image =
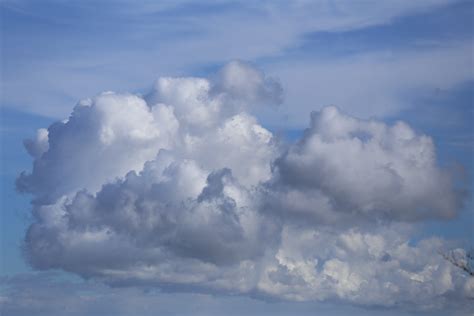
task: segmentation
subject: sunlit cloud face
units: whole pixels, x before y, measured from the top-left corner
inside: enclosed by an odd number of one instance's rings
[[[29,228],[24,243],[25,253],[32,266],[41,270],[60,269],[113,285],[128,287],[145,285],[163,289],[267,296],[286,300],[305,301],[340,300],[362,305],[392,306],[403,304],[420,308],[439,308],[460,299],[473,288],[454,268],[437,254],[448,242],[435,237],[412,243],[413,223],[429,219],[453,217],[461,207],[464,193],[454,188],[451,173],[438,167],[432,139],[415,131],[403,121],[390,125],[375,120],[367,121],[346,115],[336,107],[327,107],[312,113],[310,125],[301,138],[293,143],[285,143],[260,124],[252,114],[258,108],[282,102],[283,90],[277,80],[245,63],[235,61],[225,66],[211,79],[192,77],[160,78],[145,96],[107,92],[78,103],[68,119],[38,131],[36,138],[24,142],[34,161],[32,171],[21,174],[17,180],[18,190],[32,194],[34,221]]]

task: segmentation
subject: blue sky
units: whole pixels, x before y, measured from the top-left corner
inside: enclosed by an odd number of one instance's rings
[[[277,79],[283,90],[283,103],[270,107],[257,107],[252,113],[264,127],[277,135],[285,135],[289,142],[301,137],[309,122],[309,113],[333,104],[346,114],[363,120],[372,119],[391,124],[401,120],[409,124],[416,133],[430,135],[435,143],[437,164],[456,174],[458,186],[465,190],[464,205],[455,218],[448,220],[430,219],[416,224],[413,240],[436,236],[467,248],[474,246],[474,222],[472,188],[474,173],[473,86],[473,23],[474,3],[470,1],[441,0],[425,1],[318,1],[312,2],[194,1],[44,1],[6,0],[1,3],[1,186],[1,254],[2,297],[8,297],[27,287],[45,289],[44,299],[33,297],[43,304],[35,310],[18,300],[7,306],[7,315],[116,315],[115,305],[123,296],[130,307],[149,304],[152,311],[158,308],[164,315],[191,315],[198,309],[204,315],[234,314],[265,315],[309,315],[317,312],[323,315],[396,315],[416,313],[412,307],[397,306],[389,308],[334,301],[296,303],[278,299],[261,298],[257,295],[171,293],[130,288],[108,288],[99,283],[85,282],[70,272],[38,272],[26,263],[21,250],[27,228],[35,220],[31,212],[31,195],[17,193],[14,181],[23,170],[32,170],[32,160],[23,148],[23,140],[34,137],[36,130],[68,117],[79,100],[107,91],[147,94],[159,76],[189,76],[213,78],[222,66],[233,60],[243,61]],[[105,298],[90,304],[72,302],[77,292]],[[59,296],[73,306],[65,314],[54,298]],[[64,281],[65,294],[58,291],[57,278]],[[433,314],[445,314],[446,310],[429,310]],[[182,300],[189,301],[193,308],[183,307]],[[129,315],[124,305],[120,315]],[[151,310],[144,310],[142,315],[149,315]],[[459,315],[469,312],[461,309]]]

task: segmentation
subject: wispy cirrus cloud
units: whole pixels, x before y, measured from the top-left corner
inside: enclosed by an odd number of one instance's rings
[[[257,5],[246,2],[217,2],[196,4],[180,2],[165,5],[145,2],[138,6],[126,1],[113,6],[106,2],[92,6],[87,3],[63,3],[54,1],[40,5],[27,1],[12,1],[2,2],[6,28],[4,33],[3,86],[5,105],[52,117],[59,118],[68,114],[67,104],[71,105],[79,99],[110,89],[118,91],[135,91],[141,89],[154,79],[156,73],[167,73],[171,75],[191,75],[194,69],[204,69],[235,59],[258,61],[280,58],[287,67],[292,67],[301,58],[290,55],[290,51],[304,47],[308,34],[322,33],[337,35],[392,23],[402,16],[420,15],[456,5],[456,1],[439,1],[411,2],[406,1],[368,2],[320,2],[316,3],[301,1],[287,3],[264,2]],[[338,102],[337,94],[331,89],[326,92]],[[328,49],[323,46],[308,50],[314,52]],[[371,84],[370,78],[366,78],[365,87]],[[276,73],[281,77],[286,77],[286,72]],[[393,106],[393,100],[380,100],[388,103]],[[297,122],[303,127],[300,115]],[[346,83],[342,88],[350,89]],[[320,102],[328,103],[324,97]],[[404,67],[411,67],[402,61]],[[293,80],[291,73],[287,80]],[[426,76],[427,81],[434,76]]]

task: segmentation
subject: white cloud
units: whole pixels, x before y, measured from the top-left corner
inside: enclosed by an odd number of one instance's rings
[[[37,132],[36,139],[34,140],[29,139],[25,140],[24,145],[29,154],[34,158],[39,158],[44,152],[48,151],[49,147],[48,138],[48,130],[44,128],[42,128],[37,130]]]
[[[362,232],[357,229],[350,229],[339,233],[326,230],[317,230],[288,226],[283,230],[281,247],[275,256],[276,260],[266,266],[258,286],[262,290],[275,296],[295,300],[310,300],[341,299],[359,304],[393,306],[397,304],[414,304],[428,308],[436,308],[446,303],[445,294],[452,293],[457,282],[464,282],[463,277],[453,272],[454,267],[441,259],[437,252],[444,242],[435,238],[424,240],[415,245],[410,245],[409,240],[401,236],[399,229],[386,227],[369,232]]]
[[[48,142],[47,151],[44,143],[45,137],[26,141],[28,151],[36,157],[32,173],[28,174],[24,173],[17,180],[19,190],[35,194],[36,198],[52,201],[63,195],[85,188],[95,193],[102,184],[124,175],[131,170],[140,171],[146,161],[151,160],[156,154],[158,148],[168,148],[174,140],[178,124],[171,109],[164,106],[149,108],[144,100],[134,95],[106,92],[90,100],[84,100],[77,105],[71,115],[67,120],[55,123],[48,128],[47,138]],[[43,149],[33,151],[34,147]]]
[[[244,106],[249,103],[259,103],[278,104],[282,102],[282,89],[278,81],[272,78],[265,78],[263,73],[255,68],[242,62],[233,61],[225,65],[217,75],[215,88],[216,92],[222,91],[232,98],[227,102],[238,102],[240,106]]]
[[[282,299],[314,301],[336,299],[363,305],[441,307],[452,299],[461,299],[465,281],[436,251],[448,244],[445,240],[429,239],[410,245],[409,231],[401,228],[399,222],[454,215],[459,207],[460,199],[445,172],[438,168],[431,138],[416,133],[403,122],[391,126],[375,121],[364,121],[342,114],[333,106],[313,113],[311,126],[300,141],[290,146],[279,143],[249,112],[268,102],[281,100],[281,88],[276,82],[244,63],[234,62],[224,68],[214,81],[202,78],[161,78],[145,98],[128,94],[105,93],[77,105],[69,119],[52,125],[36,139],[25,143],[35,160],[32,173],[22,173],[18,180],[19,188],[33,195],[34,221],[28,230],[24,245],[28,261],[37,269],[60,269],[118,286],[140,286],[270,296]],[[370,228],[381,219],[380,229]]]
[[[276,197],[270,207],[275,208],[284,207],[286,213],[294,207],[296,212],[314,216],[317,221],[325,220],[324,215],[328,215],[330,222],[340,211],[359,219],[367,216],[373,220],[395,219],[400,220],[417,220],[432,217],[453,217],[460,206],[463,193],[454,191],[451,176],[437,167],[436,162],[435,150],[432,139],[424,135],[417,135],[409,126],[402,122],[389,126],[381,122],[359,120],[343,114],[335,107],[326,107],[320,112],[312,112],[310,127],[300,141],[291,147],[275,163],[278,173],[271,188],[276,188],[278,193],[270,192],[270,199]],[[299,203],[293,199],[300,196]]]

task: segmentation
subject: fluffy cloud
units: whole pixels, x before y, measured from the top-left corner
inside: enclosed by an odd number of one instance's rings
[[[304,229],[290,226],[285,228],[282,233],[282,241],[274,262],[266,266],[258,286],[271,294],[289,299],[300,300],[320,300],[337,298],[360,304],[393,306],[401,303],[406,304],[415,303],[429,308],[443,305],[445,299],[443,295],[453,291],[457,282],[463,282],[462,277],[452,272],[453,267],[447,262],[440,261],[438,256],[434,255],[444,244],[438,239],[423,240],[414,246],[409,244],[409,239],[400,236],[400,229],[383,227],[383,231],[362,231],[358,229],[351,229],[336,233],[329,230]]]
[[[48,128],[47,132],[40,130],[36,139],[25,141],[28,150],[35,158],[32,174],[23,173],[18,179],[17,186],[20,191],[33,193],[37,199],[52,202],[58,198],[84,188],[96,193],[102,184],[124,175],[131,170],[141,170],[145,162],[153,158],[156,154],[156,148],[168,148],[174,140],[178,124],[171,108],[163,105],[150,108],[143,99],[134,95],[123,95],[110,92],[106,92],[92,99],[80,102],[67,120],[55,123]]]
[[[418,135],[407,125],[402,122],[398,122],[392,126],[376,121],[363,121],[343,114],[334,106],[312,113],[310,127],[299,142],[288,149],[275,163],[278,175],[272,187],[280,187],[277,193],[271,192],[277,205],[270,206],[277,209],[279,204],[285,206],[284,213],[293,208],[295,212],[312,214],[319,220],[335,220],[340,213],[351,214],[357,218],[364,217],[377,220],[393,219],[411,221],[434,217],[453,217],[460,206],[462,192],[453,191],[452,179],[449,173],[438,168],[436,164],[435,150],[432,139],[424,135]]]
[[[253,103],[261,103],[278,104],[282,102],[282,88],[276,80],[272,78],[265,78],[263,73],[252,67],[241,62],[233,61],[223,67],[218,74],[216,79],[215,90],[225,92],[235,101],[240,103],[244,106],[250,102]]]
[[[147,285],[170,289],[253,294],[300,301],[336,299],[358,304],[393,306],[404,304],[433,308],[441,306],[452,297],[459,299],[470,284],[436,253],[448,243],[439,239],[428,239],[412,244],[410,238],[411,222],[428,218],[454,216],[460,205],[461,195],[455,191],[448,174],[437,166],[433,143],[429,137],[418,134],[402,122],[389,126],[381,122],[360,120],[342,114],[333,106],[313,114],[310,127],[297,143],[286,145],[280,142],[249,113],[254,108],[281,101],[281,88],[275,80],[241,62],[233,62],[223,68],[213,80],[201,78],[160,78],[146,97],[106,93],[78,103],[69,119],[39,131],[36,139],[24,143],[34,160],[33,171],[19,176],[18,189],[32,194],[34,221],[28,229],[24,246],[29,262],[37,269],[61,269],[111,284],[125,286]],[[373,229],[374,220],[383,224]]]

